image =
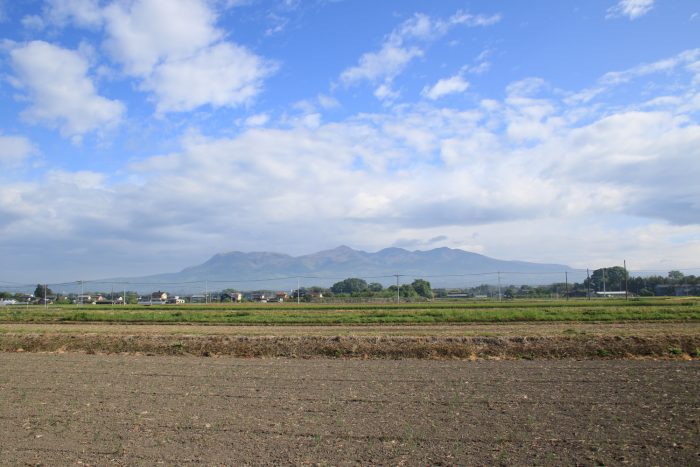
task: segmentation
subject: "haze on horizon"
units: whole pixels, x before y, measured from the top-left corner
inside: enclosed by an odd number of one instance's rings
[[[48,0],[29,2],[0,2],[0,281],[20,283],[153,274],[180,270],[224,251],[273,251],[297,256],[344,245],[370,252],[393,246],[410,249],[457,248],[496,258],[594,268],[627,262],[631,270],[700,269],[700,4],[691,0],[575,0],[559,2],[421,1],[390,0],[379,2],[312,0]]]

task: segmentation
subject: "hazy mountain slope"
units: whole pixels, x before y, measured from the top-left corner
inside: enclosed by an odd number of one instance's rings
[[[502,284],[530,284],[564,282],[564,271],[569,271],[569,281],[580,280],[586,275],[563,265],[500,260],[458,249],[441,248],[425,251],[410,251],[399,248],[387,248],[374,253],[354,250],[344,245],[333,249],[296,257],[280,253],[260,252],[243,253],[237,251],[217,254],[202,264],[185,268],[180,272],[155,275],[137,278],[125,278],[119,279],[135,283],[168,284],[173,288],[187,289],[186,283],[210,281],[212,289],[230,287],[241,289],[270,288],[286,289],[295,286],[297,279],[305,285],[328,286],[341,279],[349,277],[361,277],[367,280],[390,284],[395,282],[394,274],[402,274],[402,281],[409,281],[419,277],[426,278],[435,286],[456,287],[498,282],[498,271]]]

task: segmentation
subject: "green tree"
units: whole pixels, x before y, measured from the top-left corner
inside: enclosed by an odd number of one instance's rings
[[[418,297],[419,296],[415,289],[409,284],[405,284],[400,286],[400,297],[403,299],[414,299]],[[394,292],[396,289],[394,285],[394,287]]]
[[[368,287],[369,291],[374,292],[380,292],[384,289],[383,288],[382,284],[375,282],[373,282],[368,285]]]
[[[127,291],[125,296],[124,299],[126,304],[137,304],[138,302],[139,296],[137,292],[133,291]]]
[[[38,298],[45,299],[49,296],[53,295],[53,291],[45,285],[39,284],[37,284],[37,286],[34,292],[34,296]]]
[[[621,291],[625,290],[625,280],[627,277],[627,272],[623,267],[617,266],[612,267],[597,269],[593,272],[590,278],[590,283],[591,287],[594,291]],[[589,281],[587,278],[584,284],[588,287]]]
[[[417,294],[422,297],[432,299],[433,295],[430,282],[426,281],[422,279],[415,279],[411,285]]]
[[[364,292],[368,290],[368,285],[366,281],[362,279],[358,278],[349,278],[342,281],[336,283],[331,287],[331,291],[336,294],[344,293],[349,294],[355,293]]]
[[[673,281],[678,282],[682,281],[683,280],[685,276],[682,272],[675,270],[673,270],[668,272],[668,278]]]

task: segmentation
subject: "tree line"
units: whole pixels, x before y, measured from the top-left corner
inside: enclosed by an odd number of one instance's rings
[[[383,285],[377,282],[368,283],[364,279],[358,278],[348,278],[332,285],[329,291],[329,296],[340,297],[366,297],[391,298],[397,296],[397,286],[393,285],[385,288]],[[403,298],[413,299],[420,298],[430,299],[434,297],[430,282],[422,279],[416,279],[410,284],[399,285],[398,294]]]
[[[669,271],[666,276],[657,275],[631,277],[624,268],[616,266],[594,270],[589,278],[580,283],[569,283],[559,282],[546,285],[533,286],[529,285],[508,285],[501,287],[491,284],[484,284],[473,287],[461,288],[432,288],[430,282],[423,279],[415,279],[412,283],[399,285],[398,295],[404,299],[420,299],[447,298],[451,293],[458,292],[468,297],[495,296],[499,294],[505,298],[549,298],[553,296],[583,297],[600,292],[618,292],[627,290],[632,295],[643,296],[700,295],[700,276],[686,275],[677,270]],[[313,300],[313,294],[330,298],[347,298],[362,297],[394,299],[397,295],[397,286],[393,285],[386,287],[377,282],[368,282],[361,278],[347,278],[334,284],[329,288],[315,286],[301,289],[301,296],[306,300]],[[37,284],[33,296],[38,299],[57,299],[69,302],[68,297],[59,297],[45,284]],[[26,293],[0,292],[0,299],[24,299]],[[127,291],[126,303],[137,303],[138,293]],[[107,293],[103,296],[113,299],[112,294]]]
[[[487,296],[491,297],[496,296],[500,293],[503,298],[540,298],[563,297],[585,297],[606,292],[627,292],[635,296],[665,296],[686,295],[695,296],[700,295],[700,276],[686,275],[677,270],[669,271],[666,276],[657,275],[631,277],[623,267],[616,266],[594,270],[589,278],[580,283],[572,283],[558,282],[546,285],[533,286],[529,285],[508,285],[500,288],[491,284],[483,284],[478,286],[460,289],[434,289],[435,298],[447,298],[450,292],[459,291],[469,297]]]

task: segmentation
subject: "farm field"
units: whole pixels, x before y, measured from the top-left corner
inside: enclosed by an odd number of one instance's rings
[[[513,337],[529,336],[533,337],[588,336],[638,336],[647,337],[661,335],[700,336],[700,321],[633,321],[629,322],[540,322],[466,323],[413,325],[243,325],[190,324],[184,323],[174,324],[70,323],[0,323],[0,334],[23,334],[30,335],[51,334],[137,336],[155,335],[176,337],[181,336],[304,337]]]
[[[54,305],[45,308],[40,306],[12,306],[0,308],[0,323],[17,322],[40,322],[177,323],[222,324],[233,325],[325,325],[474,323],[478,322],[581,321],[585,322],[602,321],[700,320],[700,300],[686,299],[608,300],[508,301],[483,301],[457,302],[443,301],[395,304],[298,304],[293,303],[190,305],[124,306],[94,305],[72,306]]]
[[[610,465],[627,463],[641,465],[695,465],[700,454],[700,366],[695,361],[570,361],[485,361],[281,359],[257,359],[107,355],[0,353],[0,421],[0,465],[64,465],[80,463],[96,465],[212,464],[431,464]]]
[[[445,358],[523,358],[696,357],[700,355],[700,305],[693,298],[631,301],[614,300],[525,302],[439,302],[395,305],[342,304],[338,305],[256,304],[133,307],[77,306],[37,307],[7,307],[0,310],[0,351],[29,351],[107,353],[138,353],[158,355],[226,355],[246,357]]]

